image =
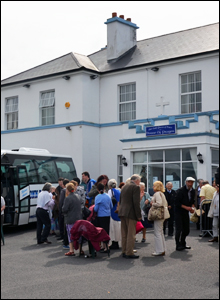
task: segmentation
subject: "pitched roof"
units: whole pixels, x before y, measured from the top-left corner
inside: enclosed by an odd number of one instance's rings
[[[175,59],[198,54],[214,51],[219,49],[219,23],[213,24],[188,30],[178,32],[138,41],[136,47],[132,49],[125,55],[115,63],[107,63],[107,49],[98,52],[88,56],[98,68],[100,72],[105,72],[148,64],[151,64],[171,59]]]
[[[97,72],[107,72],[144,65],[151,64],[173,59],[183,58],[188,56],[211,52],[219,50],[219,23],[217,23],[208,25],[187,30],[177,32],[156,37],[143,40],[137,42],[137,46],[133,48],[115,62],[107,62],[107,47],[97,52],[87,56],[71,52],[65,55],[8,78],[1,81],[2,86],[8,85],[44,77],[48,77],[53,75],[64,74],[68,72],[76,71],[82,69],[86,69]]]

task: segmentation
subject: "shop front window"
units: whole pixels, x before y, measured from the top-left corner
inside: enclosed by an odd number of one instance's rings
[[[133,153],[133,174],[140,174],[142,182],[145,182],[146,187],[146,191],[152,194],[153,183],[158,180],[162,182],[165,186],[167,182],[172,182],[174,191],[176,190],[185,184],[185,179],[189,176],[194,177],[197,181],[197,148],[186,148],[182,149],[176,149],[156,150],[136,152]]]

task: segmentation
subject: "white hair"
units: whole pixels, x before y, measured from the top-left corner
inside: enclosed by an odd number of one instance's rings
[[[109,187],[113,188],[116,188],[117,184],[116,180],[114,179],[110,179],[108,182],[108,187],[111,188]]]
[[[140,186],[144,186],[145,188],[145,183],[144,182],[140,182]]]

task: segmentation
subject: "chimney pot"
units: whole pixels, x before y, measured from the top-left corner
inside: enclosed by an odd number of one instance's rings
[[[112,13],[112,18],[117,17],[117,13],[115,12]]]
[[[127,21],[131,22],[131,18],[127,18]]]
[[[119,17],[123,19],[124,19],[124,15],[120,15]]]

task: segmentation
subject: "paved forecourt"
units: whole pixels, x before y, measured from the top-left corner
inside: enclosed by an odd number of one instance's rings
[[[51,245],[37,245],[36,238],[36,225],[32,224],[21,228],[4,229],[5,233],[5,245],[1,247],[1,299],[8,299],[120,299],[219,299],[219,243],[208,243],[208,237],[199,238],[199,232],[195,228],[195,224],[191,224],[191,231],[186,243],[192,247],[192,250],[176,251],[174,237],[166,237],[167,254],[162,257],[154,257],[150,255],[154,250],[154,240],[153,229],[147,230],[146,242],[141,244],[142,234],[137,234],[138,242],[134,244],[140,259],[127,259],[121,257],[121,250],[111,250],[110,257],[103,253],[98,253],[95,259],[78,256],[78,249],[75,257],[64,257],[65,251],[55,237],[50,236]],[[88,255],[88,246],[84,245],[83,249]]]

